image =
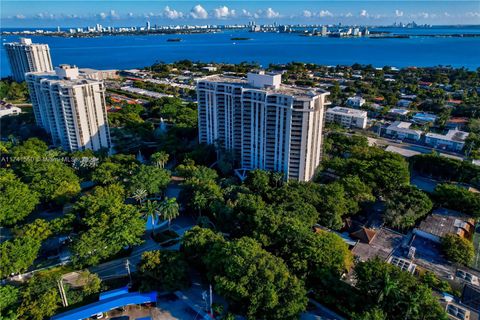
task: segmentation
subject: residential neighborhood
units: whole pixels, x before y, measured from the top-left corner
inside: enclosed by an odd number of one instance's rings
[[[71,320],[94,319],[131,320],[219,319],[418,320],[480,320],[480,66],[466,57],[454,65],[399,56],[386,65],[369,63],[375,45],[396,46],[411,45],[412,58],[440,41],[474,47],[480,37],[475,25],[430,25],[426,19],[439,19],[437,14],[414,16],[426,24],[399,22],[408,8],[432,8],[432,4],[413,3],[400,9],[389,3],[378,3],[368,11],[355,2],[337,3],[349,12],[320,9],[317,2],[288,4],[276,1],[271,4],[238,2],[218,7],[216,3],[194,4],[186,11],[184,2],[140,15],[128,0],[120,5],[132,14],[106,9],[104,2],[58,3],[56,10],[76,8],[83,16],[32,14],[27,2],[7,3],[7,12],[19,7],[25,14],[2,16],[1,20],[24,27],[39,18],[47,23],[71,21],[71,27],[3,31],[0,107],[0,320]],[[315,49],[328,41],[334,60],[301,59],[308,48],[322,59],[331,53]],[[342,52],[361,50],[371,48],[365,60],[340,60]],[[86,28],[74,25],[86,19],[85,5],[104,10],[89,19],[96,24]],[[105,24],[135,20],[143,25],[116,27]],[[271,37],[289,50],[272,53]],[[443,54],[458,56],[460,50],[438,50],[432,60]],[[161,19],[175,20],[186,25],[156,25]],[[270,61],[250,59],[249,49]],[[291,49],[299,54],[297,60],[284,59]],[[293,12],[275,12],[275,5],[282,5]],[[296,16],[300,23],[276,23]],[[217,51],[224,50],[224,60],[213,59]],[[106,53],[112,62],[95,63]],[[455,19],[456,14],[441,13],[444,19]],[[204,21],[206,25],[186,24],[194,20]],[[373,15],[387,6],[390,13]],[[470,8],[468,3],[458,3],[458,9]],[[159,5],[143,2],[137,8]],[[52,4],[42,0],[33,7]],[[248,22],[226,24],[229,19]],[[136,60],[147,52],[150,59]],[[300,16],[293,11],[305,6]],[[201,51],[206,40],[210,49]],[[187,58],[195,51],[198,59]],[[351,6],[361,13],[350,13]]]

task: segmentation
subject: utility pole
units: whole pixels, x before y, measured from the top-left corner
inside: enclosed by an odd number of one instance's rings
[[[210,314],[212,317],[212,319],[214,315],[213,314],[212,305],[213,301],[212,290],[212,286],[210,283],[209,288],[209,300],[210,298],[209,304],[209,308]]]
[[[64,288],[63,284],[63,280],[61,277],[57,282],[58,287],[62,302],[63,307],[67,307],[68,306],[68,302]]]
[[[129,277],[129,286],[133,285],[132,284],[132,280],[130,268],[130,263],[128,259],[126,259],[126,263],[125,264]]]

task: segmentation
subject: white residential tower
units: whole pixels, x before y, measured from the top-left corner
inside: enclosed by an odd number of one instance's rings
[[[48,72],[53,70],[50,54],[49,46],[46,44],[33,44],[31,39],[21,38],[20,42],[10,43],[6,43],[5,47],[10,64],[14,80],[18,82],[23,82],[25,79],[25,73],[30,72]]]
[[[79,74],[78,68],[67,65],[62,65],[53,72],[37,72],[27,73],[26,78],[37,124],[51,134],[53,143],[69,151],[73,151],[89,149],[96,150],[104,148],[110,148],[111,143],[106,111],[105,96],[105,88],[102,81],[93,80]]]
[[[248,170],[256,168],[284,173],[286,179],[306,181],[312,178],[321,160],[322,148],[322,131],[324,123],[324,111],[328,92],[281,85],[281,74],[268,74],[262,71],[255,73],[248,73],[247,79],[215,75],[199,80],[197,85],[199,137],[201,143],[215,144],[227,150],[232,150],[241,168]]]

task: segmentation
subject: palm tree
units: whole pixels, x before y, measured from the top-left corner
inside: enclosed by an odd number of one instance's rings
[[[169,159],[169,155],[165,152],[163,151],[153,153],[150,159],[151,162],[156,166],[162,168],[164,168],[165,164],[167,163]]]
[[[282,186],[283,182],[283,178],[284,176],[282,172],[273,172],[272,175],[272,179],[274,182],[276,187]]]
[[[392,276],[388,273],[384,275],[383,284],[383,286],[379,294],[377,301],[378,304],[384,304],[389,301],[395,301],[397,300],[399,291],[398,290],[399,286],[398,281],[397,279],[390,277]]]
[[[203,228],[206,228],[213,227],[213,230],[216,230],[216,227],[214,223],[206,216],[199,216],[197,220],[197,224]]]
[[[143,200],[147,197],[147,191],[144,189],[136,189],[133,194],[132,197],[136,200],[141,204]]]
[[[179,216],[179,206],[176,200],[176,198],[171,198],[165,197],[164,201],[160,204],[160,208],[161,214],[163,218],[169,221],[169,230],[170,228],[171,220]]]
[[[151,217],[152,225],[152,234],[154,234],[155,230],[155,223],[156,219],[159,215],[160,208],[160,204],[156,201],[147,200],[147,201],[144,205],[143,210],[144,214],[148,222],[148,218]]]

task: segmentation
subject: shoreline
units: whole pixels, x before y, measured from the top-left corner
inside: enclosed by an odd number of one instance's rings
[[[235,32],[240,31],[251,33],[266,33],[275,34],[280,33],[277,31],[259,31],[255,32],[244,29],[232,29],[210,28],[212,29],[178,30],[161,30],[139,31],[109,32],[72,33],[64,32],[41,32],[19,31],[1,31],[0,36],[20,36],[24,37],[35,36],[56,37],[67,38],[95,38],[113,36],[144,36],[167,35],[178,35],[224,33],[231,31]],[[280,32],[282,34],[296,34],[300,36],[311,37],[334,38],[361,38],[384,39],[402,39],[419,38],[423,37],[428,38],[476,38],[480,37],[480,33],[437,33],[439,34],[425,33],[412,34],[406,33],[393,33],[390,31],[373,31],[368,35],[355,36],[353,35],[344,35],[340,36],[336,33],[332,33],[325,35],[315,34],[302,29],[288,32]]]

